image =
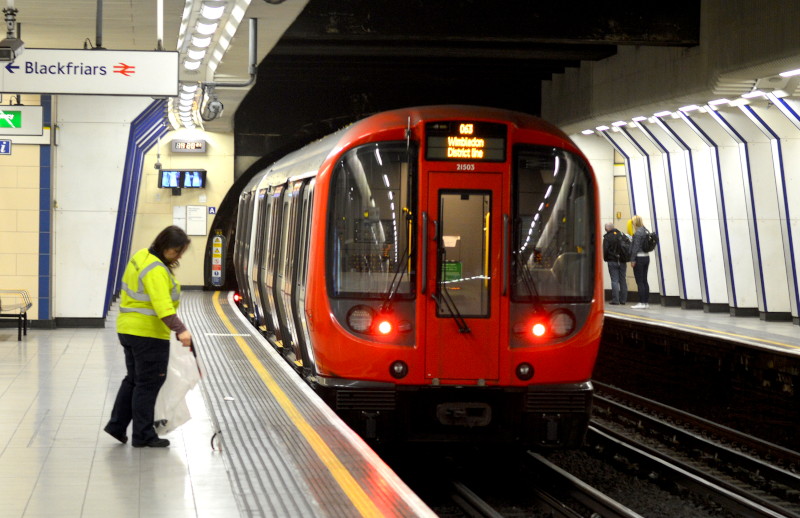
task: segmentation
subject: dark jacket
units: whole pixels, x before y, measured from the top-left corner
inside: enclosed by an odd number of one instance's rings
[[[617,249],[616,244],[617,241],[623,237],[618,229],[613,229],[607,232],[603,237],[603,260],[607,262],[627,262],[627,257],[621,257],[614,251]]]

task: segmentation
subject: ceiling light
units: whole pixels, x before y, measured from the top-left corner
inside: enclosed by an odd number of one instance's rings
[[[200,68],[201,62],[199,61],[193,61],[187,60],[185,61],[184,62],[184,67],[188,70],[196,70]]]
[[[204,48],[209,46],[211,42],[211,36],[207,36],[203,37],[195,35],[191,39],[191,45],[200,48]]]
[[[590,135],[594,134],[594,130],[588,129],[584,130],[581,133],[585,135]]]
[[[670,111],[661,111],[653,114],[656,117],[664,117],[672,114],[672,112]]]
[[[796,70],[792,70],[780,73],[779,75],[784,78],[793,76],[800,75],[800,69],[794,69]]]
[[[215,33],[218,26],[217,22],[206,24],[208,23],[198,22],[196,28],[197,33],[208,36]]]
[[[596,127],[596,130],[601,131],[605,131],[609,130],[609,127],[604,125],[603,125]]]
[[[710,101],[707,104],[714,106],[722,104],[730,103],[729,99],[724,98],[720,98],[722,99],[718,99]]]
[[[641,116],[637,116],[632,118],[632,120],[635,122],[641,122],[647,120],[647,117]]]
[[[183,84],[182,86],[181,84],[181,88],[184,92],[195,93],[198,88],[198,84],[190,84],[192,85],[187,84]]]
[[[748,99],[741,98],[730,102],[730,106],[734,107],[743,106],[749,104],[749,103]]]
[[[198,50],[189,48],[186,53],[188,58],[192,59],[193,60],[201,60],[205,57],[206,53],[206,49],[202,49]]]
[[[759,90],[755,90],[748,93],[744,94],[741,95],[742,98],[748,99],[765,95],[765,93]]]
[[[237,23],[237,24],[241,22],[245,14],[245,10],[242,6],[237,3],[234,7],[231,12],[231,16]]]
[[[627,125],[627,122],[625,121],[616,121],[612,123],[612,126],[617,127],[619,127]]]
[[[193,100],[195,96],[196,95],[192,92],[181,92],[179,95],[180,99],[187,100]]]
[[[204,3],[200,10],[200,15],[204,18],[208,20],[216,20],[220,19],[223,15],[225,8],[224,2],[220,4],[216,4]]]
[[[683,112],[688,112],[700,109],[698,105],[688,105],[686,106],[680,107],[679,110]]]

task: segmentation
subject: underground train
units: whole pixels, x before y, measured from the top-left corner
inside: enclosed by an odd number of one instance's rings
[[[582,442],[589,420],[593,390],[591,377],[601,335],[603,298],[597,185],[589,162],[563,132],[533,116],[499,109],[464,106],[427,106],[384,112],[365,118],[286,156],[255,175],[239,195],[233,255],[242,311],[326,402],[362,437],[375,442],[473,440],[547,447],[575,447]]]

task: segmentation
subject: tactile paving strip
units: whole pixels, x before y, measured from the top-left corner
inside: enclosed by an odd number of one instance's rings
[[[179,314],[193,334],[198,353],[205,367],[205,374],[201,383],[209,410],[219,427],[222,450],[228,464],[229,476],[242,513],[246,516],[308,516],[347,517],[364,515],[364,507],[359,508],[340,483],[340,474],[334,475],[303,434],[273,393],[265,384],[237,342],[235,334],[245,341],[302,417],[324,441],[367,497],[369,506],[388,516],[434,515],[371,451],[365,455],[358,440],[327,407],[322,408],[313,400],[316,396],[284,363],[277,353],[266,349],[264,339],[252,335],[255,331],[241,322],[222,293],[218,300],[226,317],[237,331],[233,334],[218,316],[210,292],[184,291]]]

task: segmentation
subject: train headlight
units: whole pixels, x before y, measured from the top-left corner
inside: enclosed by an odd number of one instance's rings
[[[374,319],[374,312],[370,307],[362,305],[352,307],[347,315],[347,325],[353,330],[357,332],[365,333],[369,332],[372,327]]]
[[[392,377],[396,379],[401,379],[408,374],[408,367],[406,363],[398,360],[392,363],[389,370]]]
[[[569,335],[574,331],[576,323],[574,315],[570,312],[564,309],[560,309],[553,312],[550,317],[550,325],[552,334],[556,337],[563,337]]]
[[[517,376],[520,380],[525,381],[530,380],[534,374],[534,370],[533,366],[528,363],[522,363],[517,366],[516,371]]]

